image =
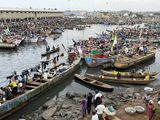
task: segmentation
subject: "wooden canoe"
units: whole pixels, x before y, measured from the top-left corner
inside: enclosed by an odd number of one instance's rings
[[[59,47],[54,50],[51,50],[45,53],[41,54],[41,56],[46,56],[59,51]]]
[[[111,86],[107,84],[93,79],[82,75],[77,74],[73,75],[81,81],[87,84],[95,87],[100,89],[104,91],[107,91],[112,92],[114,88]]]
[[[143,62],[144,62],[150,59],[155,57],[155,51],[151,51],[153,52],[149,52],[148,54],[144,55],[137,55],[139,56],[134,55],[133,57],[129,57],[121,56],[117,57],[116,61],[115,59],[114,67],[118,68],[119,69],[126,69],[130,67],[140,63]]]
[[[125,84],[138,85],[145,85],[150,83],[156,80],[153,78],[149,80],[145,80],[144,78],[128,78],[120,77],[122,78],[112,77],[101,75],[87,74],[86,73],[86,77],[93,78],[91,79],[99,80],[104,82],[108,82],[121,84]]]
[[[118,72],[120,73],[122,77],[128,77],[139,78],[143,78],[147,75],[145,74],[149,74],[147,73],[138,73],[124,72]],[[114,74],[114,71],[109,71],[101,70],[102,74],[106,76],[116,77],[118,75]],[[154,76],[155,76],[160,72],[153,72],[149,73],[152,78]]]
[[[32,98],[41,93],[45,91],[51,87],[53,87],[55,85],[59,84],[65,80],[68,76],[72,74],[79,68],[80,64],[79,65],[81,58],[78,58],[78,59],[74,61],[72,65],[66,70],[62,73],[57,75],[50,79],[38,79],[35,81],[28,83],[27,83],[25,91],[23,94],[19,95],[14,98],[10,100],[8,100],[1,104],[0,109],[0,120],[1,120],[12,114],[21,108],[29,102]]]

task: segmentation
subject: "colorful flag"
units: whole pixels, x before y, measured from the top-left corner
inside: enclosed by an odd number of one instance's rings
[[[90,42],[90,49],[94,48],[93,47],[93,37],[91,35]]]
[[[114,38],[113,43],[111,49],[111,51],[113,51],[113,47],[117,44],[117,35],[114,35]]]

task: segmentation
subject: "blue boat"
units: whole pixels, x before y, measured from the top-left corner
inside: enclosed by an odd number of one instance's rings
[[[96,67],[102,65],[106,63],[112,63],[114,61],[114,57],[110,56],[112,57],[104,58],[96,58],[88,57],[84,57],[85,63],[86,63],[88,67]]]

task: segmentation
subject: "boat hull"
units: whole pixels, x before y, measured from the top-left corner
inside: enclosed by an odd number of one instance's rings
[[[79,68],[79,65],[81,58],[78,58],[71,66],[71,67],[67,69],[67,70],[60,74],[56,76],[51,79],[50,78],[47,82],[43,83],[35,88],[35,89],[30,90],[23,94],[13,99],[6,102],[0,106],[0,119],[4,119],[6,117],[10,115],[25,105],[32,98],[44,91],[48,89],[52,86],[57,85],[57,84],[62,82],[64,79],[68,77],[68,75],[73,74],[73,72]]]
[[[147,55],[140,56],[135,58],[131,58],[123,59],[122,57],[118,58],[117,59],[114,64],[114,68],[115,67],[119,69],[126,69],[137,64],[144,62],[155,57],[155,52],[150,52],[152,53],[148,53]]]
[[[111,92],[115,89],[113,87],[109,85],[99,81],[93,80],[95,79],[88,78],[84,76],[77,74],[75,74],[75,77],[82,82],[96,88],[101,89],[99,90]]]
[[[110,63],[114,61],[114,58],[113,57],[103,58],[94,58],[88,57],[84,57],[85,63],[86,63],[88,67],[96,67],[104,64],[105,63]]]
[[[137,78],[139,79],[133,78],[122,78],[112,77],[108,77],[101,75],[99,76],[91,74],[86,74],[86,76],[91,78],[105,82],[115,83],[122,84],[138,85],[144,85],[149,84],[154,81],[156,80],[154,79],[149,80],[145,80],[142,78]]]
[[[41,54],[41,56],[46,56],[59,51],[59,48],[54,49],[56,50],[52,50],[48,52]]]
[[[144,78],[146,75],[147,74],[149,73],[145,73],[142,74],[138,73],[124,72],[118,72],[120,73],[122,77],[127,77],[140,78]],[[109,71],[101,70],[102,74],[106,76],[116,77],[118,75],[114,74],[114,71]],[[152,77],[158,74],[158,72],[153,72],[148,74],[150,74],[151,78]]]

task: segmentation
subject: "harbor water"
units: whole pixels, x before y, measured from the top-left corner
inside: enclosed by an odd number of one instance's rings
[[[6,76],[10,75],[13,71],[17,71],[18,74],[20,74],[22,70],[31,68],[32,67],[38,64],[40,64],[40,61],[45,60],[46,60],[46,57],[42,58],[40,55],[46,51],[46,47],[45,44],[41,43],[42,44],[29,43],[31,44],[24,44],[21,46],[16,50],[6,50],[0,51],[0,82],[2,82],[6,80]],[[43,92],[43,93],[35,98],[19,111],[15,113],[6,120],[16,120],[22,115],[28,115],[35,111],[47,101],[51,99],[55,99],[59,97],[60,96],[64,95],[68,92],[77,92],[82,94],[86,94],[90,91],[94,92],[95,89],[89,87],[76,81],[73,76],[74,75],[70,76],[60,85]],[[66,47],[68,46],[73,44],[73,43],[72,39],[77,40],[85,40],[92,36],[96,36],[95,32],[96,33],[101,33],[107,29],[110,30],[114,29],[118,26],[116,26],[93,25],[89,28],[85,28],[85,30],[77,31],[79,30],[66,30],[63,32],[61,37],[54,41],[52,37],[48,37],[47,40],[48,45],[52,48],[53,44],[55,46],[59,45],[61,49],[60,48],[60,53],[65,53],[65,49],[62,46],[62,42]],[[154,60],[148,61],[146,63],[142,63],[142,65],[135,66],[137,70],[142,71],[160,71],[160,60],[159,62],[160,57],[160,53],[159,49],[157,49],[156,56]],[[82,65],[80,70],[76,72],[78,73],[85,72],[98,74],[100,70],[100,68],[93,68],[95,69],[88,68],[84,65]],[[115,92],[122,91],[129,87],[134,87],[132,86],[121,86],[115,85],[115,89],[114,90]],[[154,82],[149,86],[159,86],[160,82],[160,80],[158,80]],[[50,59],[54,57],[56,55],[54,54],[50,56]],[[158,74],[157,78],[160,78]],[[66,54],[65,57],[67,57]],[[138,86],[133,86],[136,87]]]

